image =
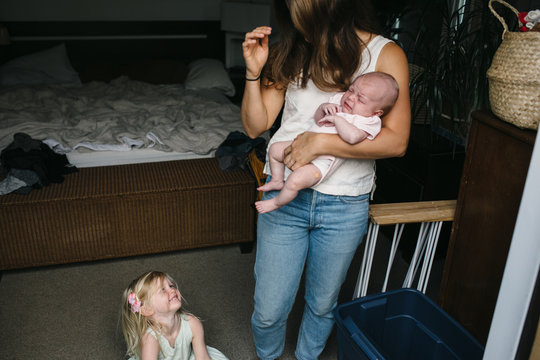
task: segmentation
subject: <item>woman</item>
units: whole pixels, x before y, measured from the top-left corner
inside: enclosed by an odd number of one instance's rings
[[[298,360],[316,359],[323,350],[334,323],[332,311],[336,306],[339,292],[354,254],[366,231],[369,195],[374,187],[374,159],[401,156],[405,153],[409,137],[410,113],[407,58],[396,44],[378,35],[370,5],[361,0],[288,0],[275,2],[275,13],[281,30],[279,42],[269,50],[269,38],[273,29],[261,26],[246,34],[242,47],[246,66],[246,84],[242,104],[242,121],[247,134],[253,138],[270,129],[284,105],[281,126],[270,141],[295,140],[286,151],[284,163],[291,170],[295,170],[321,155],[330,155],[346,159],[331,177],[313,188],[301,191],[294,201],[275,211],[259,215],[255,276],[256,282],[252,328],[258,356],[262,359],[275,359],[283,353],[287,317],[293,305],[302,275],[305,270],[305,307],[295,353]],[[374,140],[351,145],[340,139],[338,135],[305,132],[312,123],[316,107],[338,92],[346,90],[357,75],[372,71],[386,72],[396,78],[400,91],[395,107],[382,119],[382,130]],[[277,192],[264,193],[263,199],[273,198]]]

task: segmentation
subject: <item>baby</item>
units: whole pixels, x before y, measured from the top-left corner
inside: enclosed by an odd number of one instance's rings
[[[380,132],[382,115],[390,111],[398,96],[398,84],[391,75],[380,72],[372,72],[358,76],[346,92],[334,95],[328,102],[320,105],[314,115],[315,124],[307,131],[338,134],[345,141],[351,144],[355,144],[367,139],[372,140]],[[277,196],[271,199],[256,202],[255,205],[259,213],[266,213],[277,209],[285,205],[294,199],[300,190],[309,188],[321,182],[335,170],[343,160],[330,155],[321,156],[315,159],[310,163],[292,172],[284,183],[284,151],[293,141],[283,141],[271,144],[269,151],[269,162],[271,173],[271,178],[269,182],[257,189],[261,191],[281,190]]]

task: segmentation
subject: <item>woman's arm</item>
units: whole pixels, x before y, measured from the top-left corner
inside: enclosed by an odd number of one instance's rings
[[[375,70],[392,75],[398,83],[399,89],[399,95],[395,105],[389,113],[382,118],[382,126],[381,131],[373,141],[363,141],[355,145],[351,145],[340,139],[338,135],[326,134],[319,134],[308,132],[299,135],[290,147],[286,149],[284,162],[292,171],[310,162],[319,155],[332,155],[337,157],[346,158],[376,159],[400,156],[405,154],[409,138],[411,115],[409,95],[409,75],[407,58],[401,48],[393,43],[389,43],[382,50],[377,62]]]
[[[242,101],[241,112],[242,124],[248,136],[254,138],[258,136],[271,127],[278,115],[284,102],[284,90],[279,90],[274,86],[261,86],[261,84],[269,85],[266,79],[260,79],[253,81],[245,81],[245,88]],[[260,77],[263,67],[267,60],[269,51],[268,42],[268,38],[271,33],[271,28],[263,26],[255,29],[251,32],[248,32],[242,45],[243,54],[246,64],[246,79],[256,79]]]
[[[192,346],[195,357],[198,360],[210,360],[209,354],[208,354],[206,346],[204,339],[204,330],[201,321],[197,318],[193,316],[190,316],[188,322],[191,329],[193,335],[192,338]]]

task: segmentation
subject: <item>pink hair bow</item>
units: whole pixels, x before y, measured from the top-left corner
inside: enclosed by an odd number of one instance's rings
[[[141,305],[141,301],[137,298],[136,294],[132,292],[128,296],[128,302],[131,306],[131,309],[133,313],[138,313],[140,310]]]

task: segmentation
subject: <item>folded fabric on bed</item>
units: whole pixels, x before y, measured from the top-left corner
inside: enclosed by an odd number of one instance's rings
[[[121,77],[109,83],[93,82],[77,87],[65,87],[57,85],[49,85],[30,87],[14,87],[0,90],[0,148],[7,146],[11,141],[14,133],[23,132],[36,139],[53,139],[68,150],[82,146],[99,148],[110,145],[112,150],[116,149],[125,150],[125,144],[142,144],[141,147],[150,147],[163,151],[191,152],[203,155],[214,151],[230,132],[242,130],[239,107],[231,103],[221,92],[209,90],[191,91],[180,85],[156,85],[130,80],[126,77]]]

